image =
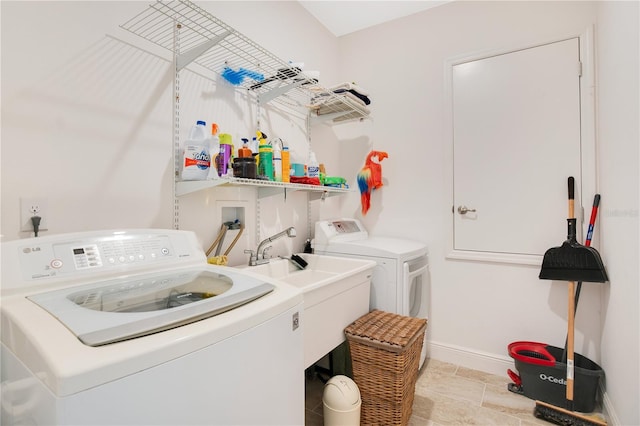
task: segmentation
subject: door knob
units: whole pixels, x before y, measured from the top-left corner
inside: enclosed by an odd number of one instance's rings
[[[457,210],[459,214],[463,215],[469,212],[476,212],[476,209],[470,209],[463,205],[460,205]]]

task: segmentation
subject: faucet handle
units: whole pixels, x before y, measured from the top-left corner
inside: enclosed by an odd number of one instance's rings
[[[245,249],[244,252],[246,254],[250,254],[249,265],[250,266],[255,266],[257,261],[257,253],[254,251],[249,249]]]
[[[272,246],[270,245],[264,248],[262,252],[262,258],[265,259],[267,255],[267,252],[272,249]]]

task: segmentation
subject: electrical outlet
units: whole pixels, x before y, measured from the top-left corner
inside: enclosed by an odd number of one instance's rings
[[[48,217],[47,200],[43,198],[21,198],[21,231],[26,232],[33,231],[33,225],[31,221],[31,217],[40,215],[41,219],[39,230],[43,231],[48,229]]]

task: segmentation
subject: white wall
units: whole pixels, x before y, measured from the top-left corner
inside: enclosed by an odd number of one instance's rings
[[[607,376],[608,408],[624,424],[638,424],[638,242],[638,3],[632,2],[455,2],[340,38],[341,64],[345,77],[353,78],[371,92],[374,122],[358,137],[353,129],[334,128],[334,132],[348,142],[339,146],[345,157],[363,158],[370,148],[387,151],[390,157],[382,163],[386,186],[372,196],[372,211],[363,220],[373,235],[395,235],[427,242],[430,252],[432,306],[429,345],[431,356],[502,374],[511,363],[506,348],[514,340],[533,340],[563,347],[566,334],[566,284],[538,280],[539,267],[446,260],[447,216],[451,211],[446,183],[444,111],[444,66],[446,59],[479,52],[531,45],[538,42],[579,35],[595,24],[599,78],[599,188],[604,203],[597,229],[602,234],[599,246],[612,281],[606,284],[584,284],[576,320],[576,351],[602,364]],[[343,215],[359,215],[357,197],[352,197],[343,205]],[[532,231],[524,222],[518,232],[523,239]]]
[[[371,92],[374,122],[369,130],[369,147],[389,152],[389,158],[383,162],[383,174],[388,182],[372,199],[373,210],[363,220],[373,235],[394,235],[421,240],[429,245],[432,285],[432,312],[430,318],[432,356],[461,356],[460,362],[506,375],[507,345],[516,340],[535,340],[563,347],[566,333],[566,287],[561,283],[540,281],[537,276],[540,267],[446,260],[447,215],[452,214],[445,184],[446,133],[444,127],[445,63],[447,59],[477,52],[528,46],[536,43],[579,35],[595,22],[595,4],[576,2],[455,2],[341,38],[341,61],[345,75],[350,75]],[[599,313],[599,288],[584,285],[578,313],[576,349],[581,353],[599,361],[600,322]],[[341,144],[342,151],[363,158],[363,143]],[[358,208],[355,198],[344,204],[343,214],[354,214]],[[524,238],[532,231],[525,223],[517,232]],[[473,359],[464,359],[474,353]]]
[[[639,181],[639,143],[640,139],[639,122],[640,113],[639,20],[640,8],[638,2],[599,2],[598,7],[598,123],[600,184],[603,200],[601,221],[603,259],[607,264],[610,284],[603,287],[602,308],[602,364],[606,371],[607,393],[610,403],[614,408],[620,424],[640,424],[640,409],[637,402],[640,391],[640,318],[638,313],[640,297],[639,287],[640,277],[638,266],[640,255],[638,243]]]
[[[120,22],[140,9],[140,3],[60,2],[2,2],[2,235],[4,240],[29,236],[19,231],[20,196],[47,198],[49,230],[41,234],[115,227],[166,227],[171,225],[172,211],[170,194],[172,174],[170,170],[171,138],[170,83],[165,77],[169,63],[156,56],[142,52],[105,35],[113,32]]]

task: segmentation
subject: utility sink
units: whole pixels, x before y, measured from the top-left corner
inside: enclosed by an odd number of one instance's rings
[[[248,271],[296,286],[303,292],[304,304],[304,314],[301,322],[304,334],[304,354],[305,368],[312,365],[345,340],[344,328],[363,315],[369,312],[370,286],[372,274],[376,263],[372,261],[302,253],[298,254],[309,264],[302,271],[288,259],[278,258],[262,265],[242,267]]]

